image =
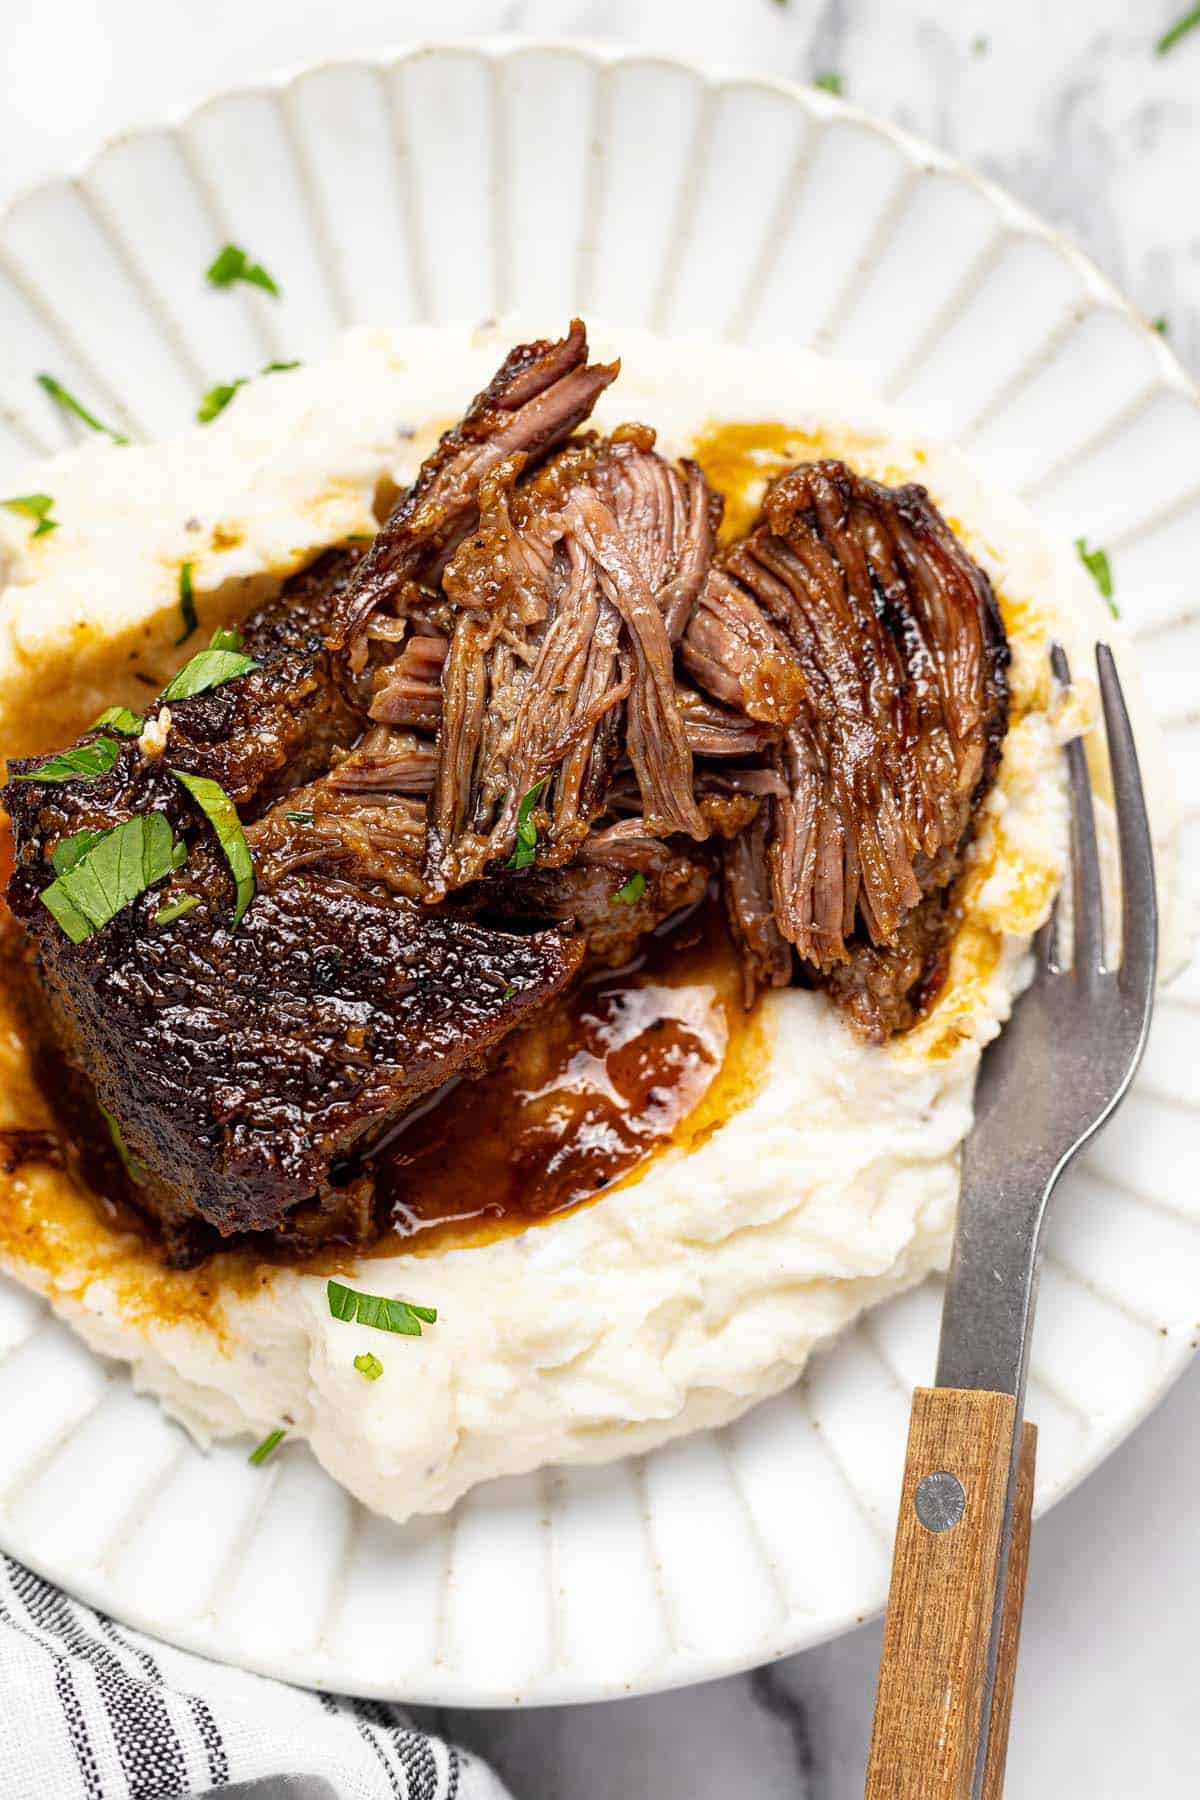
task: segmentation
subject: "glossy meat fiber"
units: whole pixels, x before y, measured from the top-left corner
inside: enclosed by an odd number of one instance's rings
[[[745,947],[748,981],[783,985],[791,978],[788,944],[867,1036],[882,1037],[910,1022],[922,988],[953,922],[949,907],[924,903],[952,883],[980,801],[994,777],[1007,721],[1007,645],[991,587],[920,488],[886,489],[833,461],[798,467],[769,489],[761,524],[722,556],[689,623],[682,656],[687,670],[723,704],[776,726],[781,734],[770,756],[783,790],[769,801],[767,817],[726,861],[730,912]]]
[[[608,440],[588,440],[558,453],[533,479],[520,482],[520,460],[503,463],[483,484],[480,522],[446,567],[443,586],[457,614],[441,678],[443,697],[437,775],[428,811],[425,880],[432,899],[466,883],[513,855],[522,800],[534,794],[539,863],[554,865],[572,860],[603,807],[618,757],[629,756],[649,836],[707,835],[692,788],[692,757],[675,683],[673,646],[707,574],[716,511],[698,468],[677,469],[654,452],[652,431],[628,426]],[[385,687],[374,713],[388,712]]]
[[[377,607],[401,614],[437,579],[445,559],[474,526],[482,478],[507,458],[521,453],[529,463],[546,454],[588,418],[600,393],[616,378],[620,364],[589,365],[586,330],[577,319],[560,342],[541,340],[514,348],[491,381],[426,460],[414,485],[401,496],[336,610],[330,631],[331,648],[351,647],[351,667],[361,669],[367,657],[362,629]]]

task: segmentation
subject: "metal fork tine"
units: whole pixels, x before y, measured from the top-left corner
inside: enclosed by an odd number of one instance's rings
[[[1067,744],[1067,753],[1071,795],[1073,888],[1073,965],[1076,973],[1096,973],[1103,967],[1104,943],[1102,886],[1090,777],[1083,742],[1076,737]],[[1054,644],[1051,654],[1052,668],[1058,680],[1069,688],[1071,678],[1067,657],[1061,645]]]
[[[1037,933],[1034,940],[1034,951],[1037,968],[1050,974],[1059,973],[1061,968],[1058,947],[1058,933],[1059,915],[1058,902],[1056,898],[1047,920]]]
[[[1148,995],[1153,986],[1157,955],[1157,913],[1152,842],[1134,739],[1112,651],[1107,644],[1097,644],[1096,657],[1105,718],[1117,820],[1122,892],[1122,953],[1120,970],[1121,984],[1134,992],[1144,991]]]

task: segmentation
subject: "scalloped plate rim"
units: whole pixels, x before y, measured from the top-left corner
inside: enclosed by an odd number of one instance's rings
[[[630,65],[687,72],[710,90],[735,88],[782,96],[815,120],[843,119],[897,148],[915,168],[949,175],[984,197],[1009,232],[1047,243],[1082,276],[1085,290],[1076,318],[1099,312],[1117,314],[1152,340],[1158,380],[1200,408],[1200,384],[1181,363],[1172,346],[1069,234],[1045,221],[997,182],[902,127],[890,124],[844,98],[790,78],[762,75],[735,63],[702,60],[599,38],[496,32],[473,35],[402,38],[376,51],[282,64],[268,76],[246,84],[222,86],[116,130],[58,174],[35,178],[17,189],[0,209],[0,225],[51,190],[79,187],[112,150],[180,129],[232,99],[286,94],[306,79],[341,70],[381,70],[448,53],[476,56],[489,66],[530,53],[574,56],[589,67]],[[119,1601],[93,1564],[63,1568],[22,1547],[10,1524],[7,1502],[0,1501],[0,1548],[86,1603],[111,1612],[132,1629],[200,1655],[305,1688],[334,1685],[353,1695],[422,1704],[502,1709],[532,1704],[554,1706],[633,1697],[736,1674],[828,1642],[881,1614],[882,1604],[864,1612],[851,1607],[806,1633],[793,1630],[800,1616],[793,1608],[780,1632],[764,1634],[760,1645],[723,1660],[692,1649],[665,1652],[631,1681],[582,1679],[554,1663],[528,1685],[528,1693],[469,1686],[439,1657],[426,1666],[429,1677],[445,1671],[448,1684],[426,1679],[373,1683],[345,1676],[331,1657],[298,1657],[289,1664],[217,1646],[213,1632],[152,1619]],[[1170,1332],[1168,1352],[1131,1412],[1094,1435],[1094,1447],[1036,1508],[1039,1516],[1068,1495],[1104,1461],[1154,1409],[1198,1353],[1183,1332]],[[1197,615],[1194,606],[1151,628],[1163,629]],[[129,1374],[119,1363],[117,1380]]]

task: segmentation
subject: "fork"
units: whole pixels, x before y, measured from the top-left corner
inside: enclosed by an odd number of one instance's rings
[[[1151,839],[1133,736],[1111,650],[1101,643],[1096,653],[1115,803],[1121,879],[1120,941],[1106,957],[1101,875],[1090,779],[1083,743],[1067,744],[1071,813],[1072,908],[1069,935],[1057,906],[1035,942],[1035,978],[981,1064],[973,1129],[964,1148],[961,1200],[944,1304],[935,1386],[914,1392],[866,1785],[869,1800],[997,1800],[1002,1793],[1012,1681],[1021,1613],[1036,1441],[1035,1428],[1022,1421],[1043,1222],[1058,1177],[1124,1098],[1142,1055],[1152,1008],[1157,956],[1157,912]],[[1050,659],[1056,679],[1069,686],[1068,658],[1057,644]]]

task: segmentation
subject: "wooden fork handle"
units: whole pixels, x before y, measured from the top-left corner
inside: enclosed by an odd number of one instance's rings
[[[866,1800],[971,1800],[1013,1436],[1016,1403],[1011,1395],[970,1390],[919,1389],[914,1392],[866,1786]],[[1004,1628],[1007,1634],[1006,1697],[995,1722],[1001,1728],[995,1775],[1002,1783],[1004,1746],[1024,1582],[1022,1559],[1005,1594]],[[1029,1478],[1032,1483],[1032,1440],[1029,1449]]]
[[[1023,1424],[1016,1480],[1008,1565],[983,1788],[983,1800],[1002,1800],[1008,1740],[1028,1562],[1036,1461],[1037,1427],[1027,1422]]]

